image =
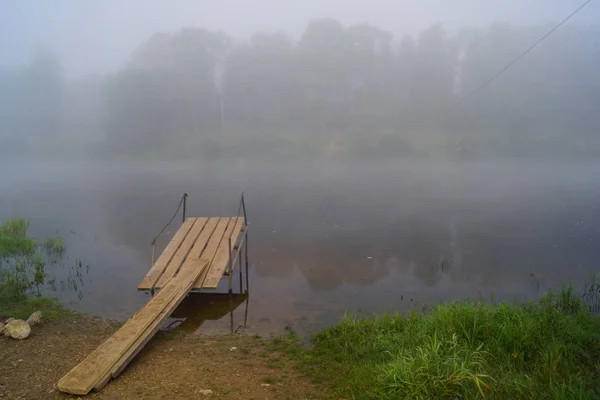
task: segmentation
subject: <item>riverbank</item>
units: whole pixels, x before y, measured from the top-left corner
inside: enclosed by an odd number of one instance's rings
[[[588,399],[599,395],[600,318],[591,315],[589,307],[571,288],[556,293],[550,292],[537,302],[525,304],[462,302],[440,304],[429,310],[408,315],[398,314],[364,318],[346,316],[336,325],[316,334],[310,347],[303,346],[293,332],[271,339],[245,335],[204,336],[187,334],[176,329],[160,331],[119,378],[91,397],[101,399],[141,398],[148,399],[177,399],[210,397],[228,399],[349,399],[445,398],[529,399],[534,395],[540,399]],[[31,336],[23,342],[0,337],[0,398],[42,399],[69,398],[55,390],[54,384],[71,368],[114,332],[121,324],[62,309],[48,322],[34,328]]]
[[[317,399],[324,398],[319,388],[293,368],[294,364],[286,354],[273,348],[269,341],[259,337],[242,335],[205,336],[185,334],[175,331],[160,331],[119,377],[111,382],[100,392],[89,394],[90,399],[178,399],[201,398],[238,399]],[[0,337],[0,398],[13,399],[56,399],[77,398],[57,392],[54,385],[61,377],[111,335],[120,324],[90,316],[65,312],[61,318],[34,327],[30,338],[20,341]]]

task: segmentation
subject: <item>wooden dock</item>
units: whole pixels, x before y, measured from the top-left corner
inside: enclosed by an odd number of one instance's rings
[[[200,289],[216,289],[223,275],[229,275],[229,293],[232,293],[232,274],[239,259],[240,293],[242,292],[242,244],[246,239],[247,226],[245,217],[239,215],[239,210],[237,217],[187,218],[183,217],[183,223],[160,256],[137,288],[152,291],[153,297],[113,335],[69,372],[58,382],[57,387],[60,391],[77,395],[85,395],[93,389],[98,391],[113,378],[117,377],[154,335],[191,290]],[[246,247],[246,291],[248,287],[247,245]]]
[[[176,275],[178,270],[189,260],[202,258],[210,261],[209,266],[194,283],[192,290],[209,289],[215,289],[229,266],[235,263],[242,245],[245,238],[245,217],[217,217],[201,218],[187,218],[143,280],[138,286],[138,290],[150,291],[154,289],[161,289]],[[232,254],[232,258],[230,261],[230,249]]]

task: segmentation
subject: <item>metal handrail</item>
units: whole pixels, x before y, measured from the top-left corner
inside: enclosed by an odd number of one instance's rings
[[[244,192],[242,192],[238,209],[235,219],[235,221],[236,225],[239,218],[242,211],[243,211],[244,221],[244,227],[246,227],[248,223],[247,222],[246,208],[245,207]],[[229,235],[229,239],[230,241],[233,235],[234,231],[234,230],[232,230]]]
[[[154,265],[155,259],[155,245],[156,241],[159,237],[167,228],[173,221],[179,212],[183,204],[182,222],[185,222],[186,214],[186,209],[188,193],[184,193],[174,214],[167,224],[166,224],[154,238],[151,243],[152,249],[152,266]]]

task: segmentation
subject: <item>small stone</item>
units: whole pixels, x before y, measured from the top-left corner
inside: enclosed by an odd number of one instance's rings
[[[14,339],[20,340],[25,339],[30,335],[31,331],[29,324],[22,320],[12,320],[5,326],[4,331],[4,335],[12,337]]]
[[[30,327],[41,323],[42,321],[42,315],[41,311],[37,311],[33,313],[32,313],[26,321],[30,326]]]
[[[213,393],[213,391],[209,389],[203,389],[199,390],[199,392],[200,394],[205,396],[209,395]]]
[[[267,383],[263,383],[262,385],[261,383],[261,387],[270,387],[271,385]]]
[[[237,350],[237,347],[232,347],[231,346],[230,351],[234,351]]]

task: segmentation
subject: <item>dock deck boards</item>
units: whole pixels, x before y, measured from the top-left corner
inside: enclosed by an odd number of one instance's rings
[[[188,264],[200,258],[211,261],[209,265],[197,279],[192,288],[193,290],[208,289],[215,289],[230,263],[229,239],[231,236],[232,258],[236,258],[241,246],[240,245],[245,227],[244,217],[220,217],[200,218],[192,217],[186,219],[142,281],[138,286],[138,290],[162,289],[173,277],[177,276],[178,271]]]
[[[188,218],[181,226],[160,256],[156,261],[144,279],[137,288],[143,288],[152,287],[157,281],[166,267],[170,262],[193,226],[195,221],[195,218]]]

